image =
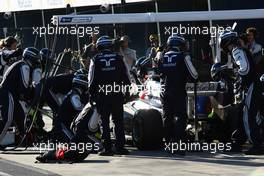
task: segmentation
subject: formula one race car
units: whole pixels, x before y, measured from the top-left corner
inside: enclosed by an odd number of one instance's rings
[[[230,138],[232,130],[232,120],[234,120],[238,110],[238,106],[233,104],[233,80],[229,79],[222,79],[213,82],[187,83],[186,88],[188,97],[187,100],[188,120],[187,131],[189,141],[207,141],[218,140],[224,142],[230,141]],[[143,87],[143,90],[139,91],[137,98],[132,101],[125,104],[124,107],[124,116],[125,132],[128,137],[127,139],[131,139],[136,147],[143,150],[153,149],[157,149],[161,147],[163,143],[163,130],[162,107],[160,97],[161,86],[159,76],[154,74],[152,69],[147,65],[142,65],[149,62],[143,61],[140,69],[136,69],[132,74],[136,84],[141,88]],[[222,66],[220,72],[230,72],[226,66]],[[143,76],[137,74],[143,70],[149,74]],[[142,78],[144,78],[144,83],[142,83]]]
[[[126,135],[132,137],[133,144],[138,148],[143,150],[146,149],[157,149],[161,147],[163,143],[163,130],[162,111],[161,102],[159,96],[160,91],[161,87],[160,82],[156,81],[151,75],[144,83],[143,88],[147,88],[138,93],[139,97],[132,101],[125,104],[124,107],[124,126]]]

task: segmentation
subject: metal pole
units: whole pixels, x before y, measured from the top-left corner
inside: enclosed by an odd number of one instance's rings
[[[52,42],[52,47],[51,52],[52,50],[52,55],[54,55],[56,47],[57,41],[57,36],[58,24],[56,27],[56,33],[54,35],[53,44]],[[54,68],[50,68],[54,70],[51,70],[50,75],[50,76],[54,76],[56,73],[56,67],[52,67]]]
[[[126,4],[126,0],[121,0],[121,6],[119,7],[121,7],[120,11],[121,9],[121,14],[125,13],[124,12],[124,7]],[[121,28],[121,30],[119,35],[122,34],[120,35],[124,35],[123,30],[124,30],[124,26],[122,23]]]
[[[199,142],[199,137],[198,128],[198,124],[197,109],[197,82],[195,79],[194,86],[194,109],[193,111],[194,115],[193,113],[194,117],[194,121],[195,135],[195,142]]]
[[[114,31],[113,30],[114,34],[114,38],[116,38],[117,35],[116,30],[115,23],[113,23]],[[112,11],[112,14],[114,14],[114,5],[112,3],[111,7]]]
[[[65,49],[68,49],[69,38],[69,34],[66,34],[65,41]],[[65,13],[67,16],[70,10],[70,5],[68,4],[66,6]]]
[[[44,28],[45,26],[45,21],[44,10],[40,11],[42,12],[42,22]],[[47,48],[47,39],[46,34],[45,32],[44,39],[45,48]]]
[[[157,24],[157,31],[158,35],[159,45],[161,45],[161,38],[160,29],[160,25],[158,21]],[[155,7],[156,13],[160,12],[158,10],[158,3],[159,2],[155,1]]]
[[[217,40],[213,37],[211,37],[211,42],[210,40],[211,44],[210,42],[212,50],[212,56],[214,60],[216,56],[215,46],[215,42]],[[207,0],[208,8],[209,13],[211,10],[211,0]],[[212,28],[213,24],[212,26],[212,20],[209,20],[209,25],[211,30]],[[216,31],[217,33],[217,30]]]
[[[38,38],[38,34],[37,36],[36,34],[34,42],[34,47],[36,47]]]
[[[14,16],[13,14],[14,20],[15,29],[17,29],[17,25],[16,14],[17,13],[13,12]]]
[[[79,35],[77,31],[76,37],[77,37],[77,47],[78,47],[78,52],[80,52],[82,50],[80,49],[80,40],[79,40]],[[74,10],[76,16],[77,15],[77,11],[75,7]],[[76,28],[78,28],[78,25],[76,24]],[[77,30],[78,31],[78,30]]]
[[[6,39],[7,35],[7,29],[8,31],[7,27],[4,27],[3,30],[4,36]]]

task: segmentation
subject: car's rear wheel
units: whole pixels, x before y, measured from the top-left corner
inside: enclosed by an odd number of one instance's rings
[[[160,112],[154,109],[141,109],[143,110],[138,110],[135,114],[133,119],[132,132],[132,136],[133,142],[136,147],[141,150],[150,150],[159,149],[162,147],[163,141],[163,125],[162,118]]]

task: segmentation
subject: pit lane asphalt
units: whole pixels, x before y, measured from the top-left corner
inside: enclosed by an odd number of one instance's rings
[[[122,156],[105,157],[94,154],[89,155],[82,163],[72,163],[74,164],[64,163],[59,164],[55,163],[49,164],[35,163],[35,159],[39,154],[39,150],[29,148],[25,151],[11,151],[4,153],[0,153],[0,176],[25,176],[22,174],[29,175],[39,176],[46,175],[52,175],[56,174],[66,176],[145,176],[191,176],[189,175],[198,176],[231,176],[235,175],[240,176],[264,176],[264,155],[260,156],[246,156],[242,154],[228,153],[220,153],[212,154],[208,152],[187,153],[186,157],[176,156],[172,157],[165,152],[161,151],[140,151],[132,147],[128,147],[132,155]],[[51,122],[49,119],[45,119],[47,126],[51,126]]]
[[[50,171],[39,169],[41,168],[36,168],[29,166],[25,165],[12,161],[7,160],[0,158],[0,175],[3,176],[58,176],[57,174],[51,173]]]
[[[242,154],[228,153],[221,153],[213,154],[205,152],[189,153],[184,157],[178,156],[171,157],[166,152],[160,151],[140,151],[133,148],[129,148],[131,151],[131,155],[123,156],[104,157],[93,154],[89,155],[83,162],[70,164],[68,163],[35,163],[35,157],[40,153],[34,149],[30,148],[26,151],[11,151],[4,154],[0,154],[0,174],[5,173],[10,174],[2,176],[14,176],[35,175],[40,176],[45,175],[52,175],[56,174],[66,176],[71,176],[75,175],[80,176],[125,176],[175,176],[173,175],[186,176],[192,175],[195,176],[229,176],[233,175],[242,176],[264,176],[264,156],[246,156]]]

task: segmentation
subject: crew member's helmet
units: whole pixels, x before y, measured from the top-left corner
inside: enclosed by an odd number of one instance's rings
[[[33,47],[27,47],[29,48],[25,48],[23,52],[22,58],[29,66],[34,68],[35,67],[40,66],[41,62],[40,56],[39,54],[39,50]]]
[[[96,48],[99,50],[111,49],[113,44],[113,40],[108,36],[102,36],[97,40],[96,44]]]
[[[211,70],[211,76],[213,80],[218,81],[219,81],[220,78],[220,74],[222,70],[221,69],[222,64],[220,63],[216,63],[212,65]]]
[[[79,69],[74,75],[72,83],[73,88],[79,88],[84,91],[87,91],[88,89],[88,71],[84,69]]]
[[[175,49],[182,52],[183,51],[185,50],[186,46],[186,41],[184,37],[174,34],[170,36],[167,41],[167,47],[170,49]]]
[[[222,32],[218,38],[218,43],[221,49],[223,49],[223,51],[228,52],[228,46],[232,44],[237,44],[238,41],[238,37],[237,32],[235,32],[231,30],[224,30],[226,31]]]
[[[49,63],[53,62],[54,58],[54,55],[53,55],[51,50],[47,48],[44,48],[40,50],[40,55],[42,67],[43,66],[47,65],[45,64],[51,64]]]

